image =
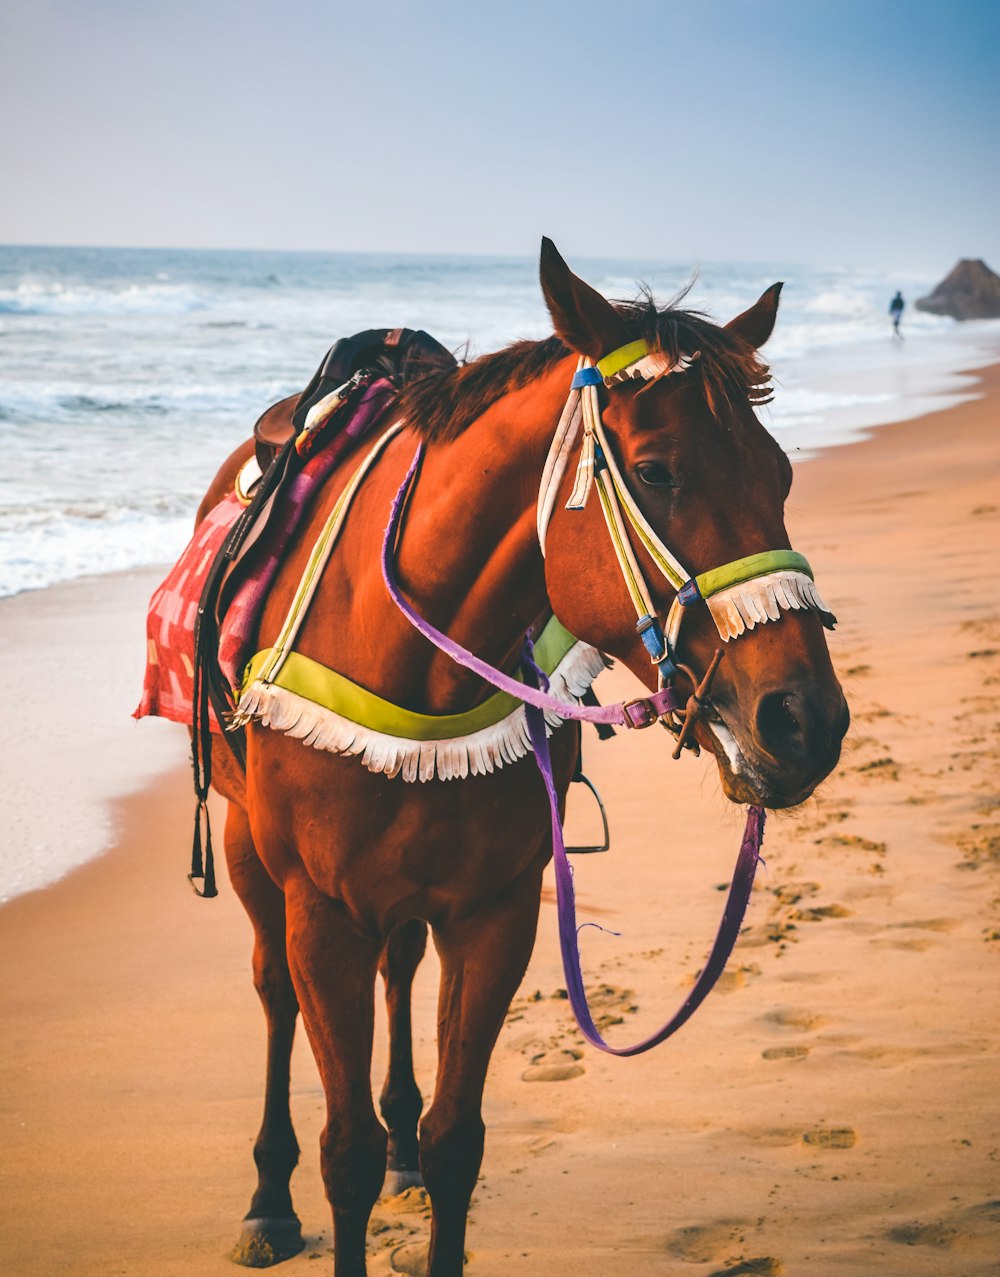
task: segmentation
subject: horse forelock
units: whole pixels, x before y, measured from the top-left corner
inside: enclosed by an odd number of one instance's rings
[[[710,413],[717,418],[741,401],[756,405],[767,403],[771,397],[770,371],[753,347],[700,312],[682,309],[674,303],[660,310],[646,289],[636,300],[614,304],[627,326],[630,340],[644,338],[652,350],[664,354],[673,365],[683,356],[699,355],[681,376],[698,380]],[[400,412],[426,440],[446,442],[459,436],[502,397],[524,387],[572,353],[559,337],[552,336],[539,341],[523,340],[456,366],[432,369],[409,380],[401,392]]]
[[[719,326],[700,311],[682,309],[674,303],[660,310],[648,290],[644,290],[638,300],[617,304],[616,309],[625,319],[634,337],[646,339],[651,349],[666,356],[670,365],[675,365],[682,356],[698,356],[682,376],[699,381],[708,409],[715,418],[721,421],[723,412],[743,401],[755,405],[764,405],[772,399],[770,369],[752,346],[727,328]],[[675,375],[667,370],[647,385],[653,386],[664,377]],[[676,300],[683,298],[686,288]]]

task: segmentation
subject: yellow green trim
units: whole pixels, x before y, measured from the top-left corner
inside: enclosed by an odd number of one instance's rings
[[[771,573],[781,571],[801,572],[813,580],[813,572],[805,557],[791,550],[775,550],[748,556],[699,575],[695,579],[702,597],[707,598],[728,588]]]
[[[678,573],[673,563],[665,557],[659,545],[650,537],[645,529],[637,520],[626,502],[622,502],[626,516],[643,545],[661,572],[675,588],[679,588],[685,583],[685,578]]]
[[[649,353],[649,345],[645,339],[638,339],[616,349],[596,362],[596,368],[605,381]]]
[[[614,545],[619,564],[627,590],[638,616],[647,615],[648,607],[639,584],[636,579],[617,524],[614,519],[612,503],[602,475],[597,475],[598,494],[602,506],[608,531]]]
[[[475,708],[455,714],[428,715],[411,711],[387,701],[336,672],[296,651],[288,653],[281,668],[271,683],[336,713],[353,722],[385,735],[423,741],[444,740],[468,735],[499,723],[522,703],[513,696],[499,691]],[[552,673],[578,640],[553,616],[545,626],[535,645],[534,659],[547,674]],[[244,693],[259,677],[271,657],[272,648],[257,653],[247,665],[240,692]]]
[[[274,647],[270,652],[272,666],[281,660],[305,598],[309,595],[315,577],[323,561],[327,545],[338,526],[341,513],[345,505],[353,494],[353,479],[340,494],[312,550],[284,624]]]

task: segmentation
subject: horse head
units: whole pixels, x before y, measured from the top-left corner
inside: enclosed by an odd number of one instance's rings
[[[541,284],[558,338],[589,363],[603,362],[610,352],[646,350],[638,377],[610,375],[598,388],[600,423],[620,479],[644,523],[693,578],[741,560],[764,567],[794,564],[783,517],[793,473],[785,453],[757,418],[754,408],[769,399],[769,372],[758,353],[774,328],[781,284],[768,288],[754,305],[723,327],[673,305],[659,311],[650,299],[614,305],[572,273],[550,241],[542,241]],[[657,570],[656,556],[642,536],[630,535],[631,550],[645,578],[656,619],[669,636],[668,616],[683,617],[670,652],[679,689],[705,676],[718,649],[724,653],[693,731],[696,743],[714,753],[727,797],[780,809],[802,803],[835,766],[850,715],[832,666],[823,628],[834,623],[804,571],[771,576],[757,572],[758,582],[730,604],[723,595],[671,612],[678,587]],[[569,630],[622,661],[649,686],[657,674],[635,626],[635,612],[597,499],[578,510],[557,505],[546,535],[546,583],[555,612]]]

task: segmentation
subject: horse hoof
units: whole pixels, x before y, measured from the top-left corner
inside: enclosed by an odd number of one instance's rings
[[[244,1220],[241,1235],[231,1253],[231,1260],[245,1267],[262,1268],[277,1264],[299,1253],[304,1247],[300,1222],[294,1214],[286,1217],[250,1218]]]
[[[389,1169],[386,1174],[381,1195],[383,1197],[390,1197],[398,1195],[413,1187],[423,1187],[424,1182],[419,1170],[403,1170]]]

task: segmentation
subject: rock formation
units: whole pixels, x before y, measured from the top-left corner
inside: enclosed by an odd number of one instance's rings
[[[940,282],[929,296],[915,301],[916,308],[932,313],[950,316],[960,320],[987,318],[1000,318],[1000,278],[982,260],[962,259],[944,280]]]

